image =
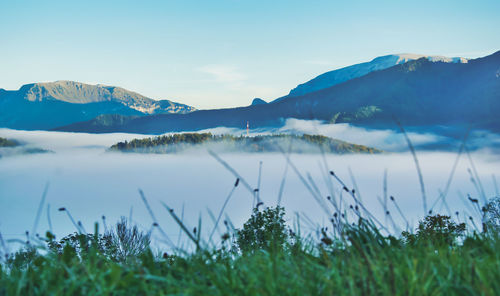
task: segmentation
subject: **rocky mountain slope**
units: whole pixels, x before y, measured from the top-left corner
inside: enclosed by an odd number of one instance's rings
[[[24,129],[48,129],[67,124],[91,119],[103,114],[136,115],[144,115],[174,113],[190,113],[196,108],[166,100],[154,100],[139,94],[119,87],[99,85],[92,85],[70,81],[57,81],[46,83],[36,83],[24,85],[17,91],[8,91],[0,88],[0,126],[5,127]]]

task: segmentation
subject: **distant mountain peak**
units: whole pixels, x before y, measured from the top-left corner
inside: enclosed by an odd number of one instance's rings
[[[260,98],[254,98],[251,104],[252,106],[254,105],[258,105],[267,104],[267,102]]]
[[[25,129],[48,129],[75,122],[88,120],[103,114],[115,114],[127,116],[133,115],[138,116],[170,113],[183,114],[197,110],[193,107],[168,100],[155,100],[120,87],[103,85],[99,84],[95,85],[72,81],[58,80],[60,81],[32,83],[21,86],[19,90],[0,90],[0,126]]]
[[[52,100],[75,104],[82,104],[104,102],[118,102],[130,108],[145,114],[172,113],[185,113],[197,110],[193,107],[177,103],[167,100],[155,100],[129,90],[119,87],[99,84],[95,85],[72,81],[62,80],[51,82],[44,82],[27,84],[22,86],[19,91],[25,100],[33,102],[42,102],[48,100]]]
[[[460,63],[467,63],[468,59],[460,57],[451,57],[427,55],[408,53],[403,53],[380,56],[375,58],[368,62],[357,64],[334,70],[324,73],[302,84],[291,90],[288,96],[282,97],[274,101],[281,101],[289,97],[294,97],[331,87],[349,80],[363,76],[372,72],[382,70],[414,60],[424,58],[431,62]]]

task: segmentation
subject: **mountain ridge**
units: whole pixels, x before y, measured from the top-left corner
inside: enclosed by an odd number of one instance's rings
[[[25,129],[48,129],[67,124],[91,119],[104,114],[133,115],[137,116],[166,113],[187,113],[197,110],[193,107],[168,100],[155,100],[124,88],[113,86],[87,84],[73,81],[60,80],[53,82],[32,83],[23,85],[17,90],[10,90],[0,89],[0,126]]]
[[[436,63],[423,58],[370,73],[334,86],[304,95],[266,104],[243,107],[211,110],[201,110],[186,114],[160,114],[133,119],[124,124],[102,129],[88,130],[83,122],[76,126],[61,127],[57,130],[96,132],[109,132],[113,131],[155,134],[186,130],[199,130],[218,126],[237,127],[243,128],[249,120],[252,127],[282,125],[287,118],[310,119],[317,119],[335,123],[344,122],[371,127],[378,126],[385,127],[394,126],[393,118],[397,117],[405,124],[414,126],[425,125],[472,125],[500,130],[500,119],[496,115],[500,107],[500,50],[492,55],[468,61],[468,63]]]
[[[372,72],[386,69],[396,65],[402,64],[414,60],[425,58],[432,62],[461,63],[467,63],[468,59],[461,57],[452,57],[425,55],[417,54],[403,53],[401,54],[393,54],[377,57],[368,62],[360,63],[333,70],[323,73],[310,80],[299,85],[290,91],[288,95],[277,99],[274,101],[280,101],[292,97],[303,95],[339,84],[349,80],[363,76]]]
[[[80,82],[64,80],[60,80],[52,82],[41,82],[26,84],[21,86],[18,91],[23,94],[24,99],[32,102],[37,101],[41,102],[45,100],[54,100],[77,104],[93,103],[97,102],[112,101],[120,102],[131,108],[146,114],[169,113],[173,111],[172,106],[181,106],[186,109],[180,111],[183,113],[190,112],[195,110],[195,108],[187,105],[173,102],[169,100],[155,100],[133,91],[130,91],[120,87],[100,84],[93,85]],[[162,108],[161,105],[165,106],[170,103],[170,108]],[[141,108],[138,102],[150,108],[145,107]]]

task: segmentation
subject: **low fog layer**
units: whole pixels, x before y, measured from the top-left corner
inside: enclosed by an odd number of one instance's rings
[[[70,149],[72,153],[81,149],[85,150],[91,148],[101,150],[107,148],[113,144],[120,141],[129,140],[136,138],[150,137],[146,135],[117,133],[107,134],[95,134],[79,133],[61,132],[39,131],[26,131],[0,128],[0,137],[16,140],[22,144],[32,147],[38,147],[56,152],[66,152]]]
[[[146,229],[150,228],[152,221],[140,199],[138,189],[142,189],[149,200],[161,224],[174,242],[180,231],[158,201],[164,201],[180,215],[182,207],[185,206],[185,218],[192,227],[197,223],[198,215],[202,214],[204,234],[212,229],[213,224],[207,213],[207,207],[217,215],[226,197],[234,185],[235,177],[205,151],[198,150],[191,154],[169,155],[129,154],[105,152],[105,148],[116,142],[143,136],[144,135],[110,134],[95,135],[47,132],[27,132],[2,129],[0,136],[20,140],[57,153],[5,157],[0,160],[0,231],[7,239],[22,238],[25,231],[32,229],[41,195],[46,184],[50,183],[46,202],[50,205],[53,230],[60,237],[75,230],[65,213],[56,211],[60,207],[66,207],[77,220],[81,220],[87,231],[92,231],[94,222],[100,221],[102,215],[106,215],[108,223],[114,222],[121,216],[129,216],[132,208],[132,219]],[[414,224],[423,214],[420,188],[414,162],[409,152],[378,155],[327,155],[328,168],[334,170],[349,187],[353,186],[349,171],[351,170],[365,206],[383,221],[384,213],[376,197],[383,197],[383,176],[386,169],[388,178],[388,194],[394,196],[410,222]],[[225,154],[219,155],[239,172],[252,187],[257,187],[259,166],[262,160],[262,171],[260,196],[267,207],[276,205],[279,190],[286,166],[285,158],[279,153],[261,154]],[[295,212],[303,213],[320,225],[328,225],[328,218],[290,167],[285,182],[282,205],[286,207],[288,222],[293,222]],[[457,153],[444,152],[418,152],[428,198],[429,207],[445,187]],[[449,191],[447,201],[452,212],[460,211],[462,220],[473,211],[469,204],[462,202],[467,194],[479,196],[467,170],[471,165],[465,153],[461,158]],[[493,180],[493,174],[499,175],[500,155],[479,150],[471,154],[487,197],[497,195]],[[253,199],[252,194],[241,185],[236,190],[225,211],[238,228],[250,216]],[[305,178],[309,172],[323,196],[329,195],[320,167],[322,160],[320,155],[294,155],[290,158]],[[45,207],[38,228],[40,234],[49,228]],[[389,209],[403,228],[404,224],[393,207]],[[342,188],[332,179],[336,194]],[[348,204],[354,204],[351,198],[343,195]],[[360,135],[360,139],[368,140],[371,135]],[[447,211],[441,204],[434,210]],[[304,230],[309,226],[302,220]],[[320,125],[313,129],[327,128]]]
[[[394,152],[407,151],[408,147],[403,134],[394,130],[373,130],[342,123],[338,124],[328,124],[315,120],[287,119],[284,126],[279,128],[262,128],[254,129],[250,128],[249,132],[250,136],[275,134],[284,133],[322,135],[352,143]],[[32,146],[36,144],[40,148],[54,151],[79,148],[95,148],[100,149],[109,147],[117,142],[139,138],[154,137],[151,135],[119,133],[103,134],[71,133],[67,132],[22,131],[0,128],[0,137],[13,138]],[[429,129],[417,131],[407,131],[408,135],[415,147],[428,150],[434,150],[457,151],[467,130],[465,127],[463,130],[456,130],[452,132],[441,129],[440,134],[432,133]],[[470,149],[480,149],[484,148],[498,150],[500,149],[500,135],[482,130],[472,130],[467,137],[467,144]],[[208,132],[218,135],[222,134],[241,135],[246,135],[247,131],[243,129],[220,127],[195,132]],[[444,134],[453,134],[453,137],[442,135]]]
[[[364,145],[388,151],[400,152],[408,150],[408,146],[403,134],[399,132],[399,128],[395,125],[394,130],[388,129],[369,129],[355,126],[345,123],[329,124],[316,120],[287,119],[284,126],[279,128],[267,128],[251,129],[249,134],[271,134],[275,133],[316,134],[322,135],[352,143]],[[435,127],[434,130],[430,128],[408,128],[407,133],[414,146],[427,150],[436,150],[455,151],[462,144],[463,138],[467,132],[467,128],[450,130],[443,127]],[[500,135],[482,130],[471,130],[468,135],[467,140],[467,144],[470,149],[481,149],[485,148],[494,149],[500,148]],[[239,135],[247,133],[244,129],[220,128],[204,130],[204,132],[211,132],[215,134],[230,134]]]

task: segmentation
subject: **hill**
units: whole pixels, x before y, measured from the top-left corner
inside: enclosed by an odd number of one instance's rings
[[[38,147],[28,146],[16,140],[0,137],[0,158],[7,156],[18,155],[32,154],[41,153],[53,153],[52,151],[44,149]]]
[[[77,122],[91,119],[103,114],[133,115],[138,116],[168,113],[185,113],[192,112],[196,108],[166,100],[154,100],[136,93],[119,87],[99,85],[92,85],[70,81],[55,81],[57,82],[25,84],[18,91],[8,91],[0,88],[0,126],[19,129],[49,129]]]
[[[243,136],[221,135],[213,135],[209,133],[181,133],[183,134],[165,135],[152,138],[136,139],[130,141],[120,142],[110,147],[111,152],[112,151],[150,153],[174,153],[183,151],[194,148],[209,148],[225,152],[272,152],[289,151],[295,153],[318,153],[322,151],[326,153],[346,154],[347,153],[381,153],[382,151],[377,149],[361,145],[353,144],[319,135],[291,135],[285,134],[254,136],[250,137]]]
[[[1,137],[0,138],[0,148],[5,147],[16,147],[20,145],[20,143],[14,140],[9,139]]]

